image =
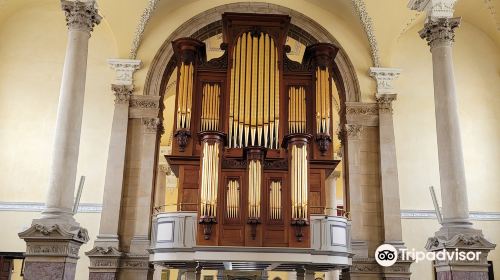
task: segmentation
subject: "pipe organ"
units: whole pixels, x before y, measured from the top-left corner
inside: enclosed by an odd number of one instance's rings
[[[290,21],[287,15],[264,15],[227,13],[222,16],[223,41],[221,48],[225,54],[207,62],[204,43],[192,38],[181,38],[172,42],[176,61],[177,76],[175,129],[172,153],[166,157],[179,180],[178,211],[196,211],[198,215],[198,245],[217,246],[288,247],[310,247],[309,227],[310,214],[323,214],[325,210],[325,179],[339,163],[333,157],[333,151],[330,147],[332,132],[332,85],[335,68],[334,59],[338,48],[328,43],[317,43],[306,47],[302,62],[291,61],[286,55],[290,48],[285,45]]]

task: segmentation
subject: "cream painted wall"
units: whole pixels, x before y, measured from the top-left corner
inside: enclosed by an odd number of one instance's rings
[[[34,201],[43,202],[47,186],[56,114],[67,36],[64,16],[58,1],[46,1],[36,4],[30,5],[12,14],[1,22],[0,29],[0,120],[0,159],[0,201]],[[113,108],[113,95],[109,87],[114,77],[113,70],[107,66],[106,59],[116,56],[116,48],[112,34],[105,21],[96,27],[90,40],[87,79],[78,170],[78,176],[85,175],[86,179],[82,202],[101,202]]]

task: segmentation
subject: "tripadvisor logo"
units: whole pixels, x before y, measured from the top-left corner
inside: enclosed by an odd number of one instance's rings
[[[391,266],[395,264],[399,256],[402,261],[414,261],[417,263],[421,261],[452,261],[456,262],[460,261],[477,262],[480,260],[481,251],[459,251],[457,248],[453,250],[447,250],[443,249],[439,251],[426,252],[418,251],[414,249],[410,250],[406,248],[402,248],[398,251],[395,247],[389,244],[382,244],[375,250],[375,258],[378,264],[385,267]]]
[[[397,249],[393,246],[389,244],[382,244],[376,249],[375,254],[375,258],[378,264],[385,267],[391,266],[395,264],[397,260],[397,256],[398,254]]]

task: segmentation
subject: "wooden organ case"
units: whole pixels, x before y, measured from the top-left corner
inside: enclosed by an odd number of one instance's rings
[[[325,180],[338,163],[333,157],[333,150],[330,146],[332,134],[332,66],[338,48],[330,44],[322,43],[307,46],[302,63],[291,61],[286,54],[291,48],[285,45],[291,17],[284,15],[268,15],[227,13],[222,15],[223,27],[223,42],[220,48],[225,51],[221,57],[206,61],[205,43],[189,38],[178,39],[172,42],[177,64],[177,88],[172,155],[165,156],[179,180],[178,211],[198,211],[197,244],[209,246],[294,247],[310,247],[309,218],[311,214],[323,214],[325,209]]]

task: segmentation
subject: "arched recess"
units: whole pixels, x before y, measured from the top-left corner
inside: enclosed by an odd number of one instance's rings
[[[312,19],[297,11],[279,5],[259,2],[245,2],[241,3],[235,3],[219,6],[205,11],[191,18],[180,26],[167,38],[159,49],[151,63],[146,79],[143,94],[146,95],[162,95],[174,66],[172,58],[173,52],[171,43],[174,39],[182,37],[191,37],[199,40],[203,40],[222,32],[221,17],[223,13],[230,12],[272,14],[288,14],[291,18],[291,23],[289,36],[307,45],[316,42],[322,42],[331,43],[338,47],[339,51],[335,60],[336,66],[335,70],[337,85],[341,107],[341,122],[344,115],[345,102],[359,102],[361,94],[357,77],[353,66],[346,52],[334,37],[322,26]]]

